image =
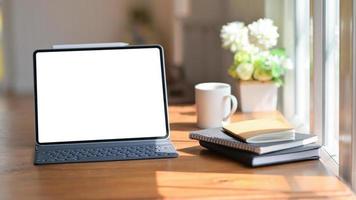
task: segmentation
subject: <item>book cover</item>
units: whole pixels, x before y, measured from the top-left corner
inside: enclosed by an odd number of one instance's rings
[[[247,120],[231,123],[227,125],[223,126],[223,129],[232,136],[244,141],[248,143],[255,143],[276,142],[281,141],[294,140],[295,135],[294,134],[294,128],[288,121],[283,118],[267,118],[265,119],[261,119]]]
[[[320,145],[315,144],[311,144],[303,146],[293,148],[279,151],[262,155],[259,155],[252,153],[224,146],[204,141],[200,141],[200,145],[210,150],[218,153],[233,159],[247,166],[254,167],[270,165],[277,164],[293,162],[307,160],[312,160],[319,159],[320,155],[319,151]]]

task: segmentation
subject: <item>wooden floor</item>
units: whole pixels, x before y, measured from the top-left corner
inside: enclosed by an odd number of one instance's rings
[[[173,106],[169,109],[173,141],[181,157],[174,159],[105,162],[96,163],[33,166],[34,134],[33,102],[31,98],[0,98],[0,199],[151,199],[279,199],[353,199],[351,191],[337,178],[327,171],[320,161],[308,161],[253,169],[245,167],[231,160],[219,156],[200,147],[197,142],[188,139],[188,132],[196,129],[195,124],[195,113],[192,106]],[[234,121],[244,119],[275,115],[279,113],[256,113],[245,115],[239,114],[234,117]]]

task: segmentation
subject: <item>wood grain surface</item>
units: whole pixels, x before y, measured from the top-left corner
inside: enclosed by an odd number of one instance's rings
[[[103,162],[79,164],[66,164],[39,166],[33,166],[34,138],[34,119],[33,102],[31,97],[8,97],[0,99],[0,199],[354,199],[352,192],[336,177],[325,169],[321,161],[307,161],[252,169],[243,166],[233,161],[201,148],[197,142],[188,138],[188,132],[197,129],[195,123],[195,112],[193,106],[170,106],[171,138],[179,153],[179,158],[171,159]],[[233,117],[233,121],[273,116],[278,117],[280,113],[261,113],[237,114]]]

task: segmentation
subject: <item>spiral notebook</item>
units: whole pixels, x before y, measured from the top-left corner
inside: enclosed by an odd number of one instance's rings
[[[197,131],[191,132],[189,136],[192,139],[213,143],[225,146],[250,152],[253,152],[257,154],[263,154],[277,151],[291,148],[313,143],[317,141],[317,136],[312,134],[295,133],[295,140],[291,141],[276,142],[262,143],[246,143],[240,140],[234,138],[230,136],[223,132],[222,128],[215,128],[213,129],[208,129]]]

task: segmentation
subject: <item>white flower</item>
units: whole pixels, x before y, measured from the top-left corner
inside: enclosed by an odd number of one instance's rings
[[[267,64],[277,63],[275,64],[281,64],[283,60],[284,59],[279,56],[273,55],[271,55],[268,57]]]
[[[249,50],[250,46],[248,38],[248,30],[245,26],[244,23],[236,21],[237,22],[231,22],[223,26],[221,30],[220,36],[222,40],[224,48],[228,49],[232,52],[234,52],[244,50]]]
[[[259,52],[255,54],[252,56],[252,60],[255,61],[257,59],[263,58],[264,59],[267,61],[271,55],[269,51],[259,51]]]
[[[278,28],[274,25],[272,20],[271,19],[263,18],[265,19],[260,19],[248,25],[249,33],[249,39],[251,43],[259,48],[266,50],[273,47],[277,44],[277,40],[279,36],[278,32]]]
[[[285,59],[281,57],[276,55],[273,55],[269,52],[271,51],[260,51],[252,56],[252,60],[255,61],[255,60],[263,58],[266,65],[266,67],[270,67],[274,64],[281,65],[283,66],[283,62]]]
[[[253,64],[249,63],[243,63],[237,66],[239,67],[236,68],[236,72],[238,76],[241,80],[250,80],[252,76],[254,69],[254,68]]]

